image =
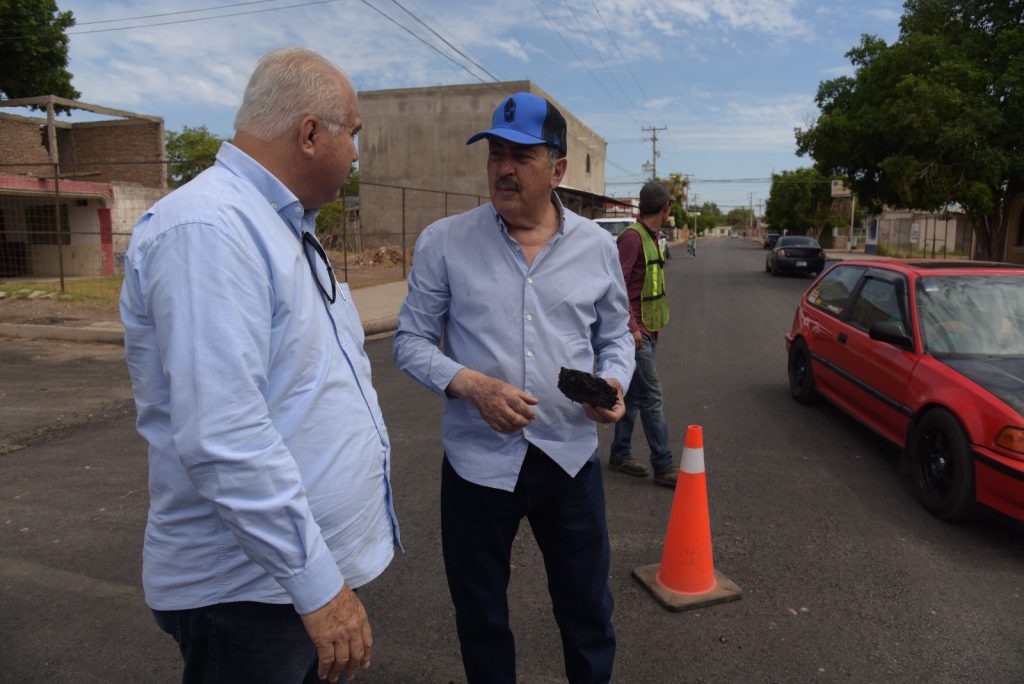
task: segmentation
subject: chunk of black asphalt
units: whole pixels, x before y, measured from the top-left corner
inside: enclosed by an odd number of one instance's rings
[[[596,407],[610,409],[614,407],[618,397],[618,393],[611,385],[604,380],[586,372],[562,367],[559,372],[558,389],[569,399],[578,403],[586,403]]]

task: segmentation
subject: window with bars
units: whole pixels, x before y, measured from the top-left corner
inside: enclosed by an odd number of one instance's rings
[[[50,205],[30,205],[25,208],[26,229],[29,244],[44,245],[58,245],[58,229],[55,218],[56,214],[54,206]],[[61,205],[59,238],[62,245],[70,245],[70,227],[67,205]]]

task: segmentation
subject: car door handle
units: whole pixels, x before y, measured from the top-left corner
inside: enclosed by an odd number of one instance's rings
[[[847,335],[844,333],[839,333],[838,338],[839,343],[844,344],[846,343],[847,339]]]

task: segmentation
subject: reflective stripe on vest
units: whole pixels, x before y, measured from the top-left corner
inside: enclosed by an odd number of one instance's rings
[[[645,260],[645,276],[643,288],[641,294],[641,319],[644,326],[649,332],[655,332],[661,329],[669,320],[669,310],[664,281],[664,261],[658,244],[643,225],[638,222],[630,226],[620,234],[619,238],[629,230],[635,230],[641,236]]]

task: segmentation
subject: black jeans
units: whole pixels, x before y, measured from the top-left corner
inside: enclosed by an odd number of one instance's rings
[[[543,555],[554,614],[561,633],[566,675],[571,684],[610,681],[616,644],[611,618],[613,603],[608,584],[610,557],[601,469],[592,460],[573,478],[537,448],[530,446],[513,493],[473,484],[458,476],[445,457],[443,465],[441,499],[443,553],[468,683],[515,683],[516,677],[514,638],[510,629],[507,598],[512,544],[522,518],[526,516]]]
[[[177,611],[153,611],[158,625],[178,642],[184,661],[182,684],[319,684],[323,681],[317,677],[317,652],[293,606],[250,602],[235,602]]]

